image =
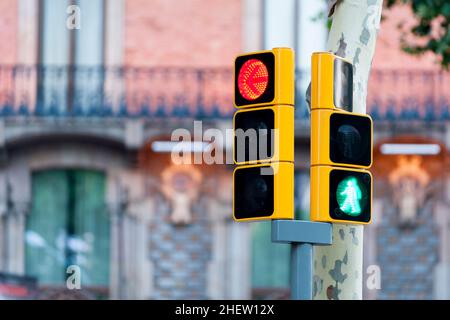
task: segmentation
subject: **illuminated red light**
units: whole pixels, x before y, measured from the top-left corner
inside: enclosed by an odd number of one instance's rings
[[[243,64],[239,72],[238,79],[238,88],[240,93],[245,99],[250,100],[254,100],[260,97],[265,91],[267,87],[269,79],[268,71],[266,65],[261,61],[257,59],[250,59]]]

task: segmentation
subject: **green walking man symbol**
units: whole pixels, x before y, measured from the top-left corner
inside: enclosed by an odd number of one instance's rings
[[[340,207],[342,211],[350,215],[357,215],[361,213],[360,201],[362,197],[362,192],[358,185],[356,178],[352,177],[349,179],[347,179],[340,183],[344,184],[343,188],[344,190],[338,193],[342,196],[342,203]],[[338,189],[342,190],[341,188]]]

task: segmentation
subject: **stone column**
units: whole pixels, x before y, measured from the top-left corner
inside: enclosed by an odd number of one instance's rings
[[[148,253],[149,225],[154,210],[153,199],[150,197],[143,197],[139,199],[131,199],[127,214],[124,221],[125,240],[124,247],[127,248],[125,255],[125,268],[127,292],[126,299],[147,299],[151,296],[152,286],[152,265]]]
[[[118,210],[116,204],[109,204],[108,209],[110,216],[111,225],[110,240],[110,274],[109,299],[119,299],[119,267],[118,244],[118,237],[119,219]]]
[[[238,223],[231,221],[227,229],[227,256],[226,260],[227,264],[227,299],[251,299],[251,229],[249,223]]]
[[[251,228],[249,223],[239,223],[232,220],[232,170],[224,170],[222,171],[216,171],[210,183],[215,189],[220,191],[209,195],[207,208],[209,221],[211,226],[212,239],[211,252],[212,256],[208,266],[207,292],[208,298],[215,299],[251,299]]]
[[[123,245],[121,242],[121,238],[123,238],[123,222],[127,204],[128,196],[122,182],[121,171],[119,168],[112,168],[108,171],[107,178],[107,186],[105,198],[110,216],[110,274],[109,297],[111,299],[119,299],[123,298],[123,280],[123,259],[122,255]]]
[[[18,46],[17,50],[18,58],[17,57],[18,64],[24,65],[28,68],[32,68],[38,61],[38,54],[39,6],[39,1],[31,0],[18,0],[18,31],[17,40]],[[36,99],[36,89],[37,83],[35,69],[26,76],[25,70],[18,70],[15,81],[16,81],[15,99],[16,103],[16,108],[18,108],[20,104],[25,103],[29,111],[34,110]],[[22,101],[23,96],[27,97],[27,101]]]
[[[125,18],[125,0],[109,0],[105,2],[105,65],[110,68],[115,68],[122,67],[124,60],[124,40],[125,26],[124,22]],[[119,70],[112,71],[112,69],[109,69],[105,76],[105,95],[111,104],[115,111],[117,111],[121,99],[124,94],[124,79],[120,74]]]
[[[3,219],[3,227],[4,235],[3,239],[4,243],[3,250],[3,256],[4,260],[3,266],[3,270],[14,274],[25,274],[25,228],[26,216],[28,212],[28,205],[25,203],[15,202],[17,203],[12,203]]]
[[[6,183],[6,176],[4,172],[1,172],[0,175],[0,271],[6,271],[7,263],[6,251],[7,237],[6,230],[7,232],[6,226],[6,222],[8,210],[7,200]]]
[[[450,299],[450,225],[450,217],[449,219],[450,207],[446,204],[441,202],[436,205],[434,215],[440,232],[439,251],[439,261],[434,270],[434,290],[433,294],[435,299]]]
[[[146,194],[143,174],[137,170],[124,170],[116,174],[111,172],[108,191],[108,202],[112,204],[110,207],[112,223],[111,228],[111,285],[111,299],[148,299],[151,295],[153,283],[152,265],[148,255],[149,237],[149,224],[154,212],[154,198]]]
[[[443,182],[443,201],[438,203],[437,204],[434,209],[434,216],[436,220],[436,223],[439,227],[440,232],[439,251],[439,261],[434,270],[434,290],[433,294],[435,299],[450,299],[450,223],[450,216],[449,218],[450,208],[449,204],[450,202],[450,179],[446,178]],[[445,142],[448,151],[450,145],[450,124],[446,124],[446,131]]]
[[[30,210],[31,196],[31,179],[30,172],[26,166],[19,164],[8,169],[8,176],[5,175],[5,184],[6,207],[5,226],[4,224],[6,239],[6,271],[16,274],[25,274],[25,250],[26,240],[25,236],[26,228],[26,217]]]
[[[230,203],[225,203],[212,198],[209,202],[208,212],[209,210],[209,219],[211,220],[212,236],[212,244],[211,248],[212,254],[211,260],[208,267],[208,283],[207,294],[210,299],[226,299],[226,260],[227,260],[226,256],[227,252],[226,223],[227,218],[230,214]]]
[[[5,220],[6,212],[2,211],[0,213],[0,272],[5,271],[6,267],[5,250]]]
[[[29,204],[26,202],[17,202],[13,204],[13,213],[10,217],[12,218],[14,226],[11,230],[15,231],[10,238],[13,243],[13,251],[10,256],[14,256],[13,263],[11,267],[14,273],[21,274],[25,274],[25,247],[26,217],[29,212]]]

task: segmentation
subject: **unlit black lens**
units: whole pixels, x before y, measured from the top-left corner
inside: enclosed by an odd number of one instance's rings
[[[369,166],[371,162],[371,157],[372,123],[368,117],[361,116],[348,113],[333,113],[330,117],[330,160],[335,163],[359,165],[364,166]]]
[[[346,159],[350,159],[356,161],[362,156],[361,148],[362,144],[362,139],[360,134],[357,129],[350,125],[343,125],[338,128],[336,139],[338,147],[340,152]]]
[[[272,215],[274,207],[273,196],[274,198],[274,180],[273,171],[270,166],[265,166],[263,167],[255,167],[238,169],[235,173],[234,186],[234,195],[235,203],[234,214],[236,218],[241,219],[247,218],[268,216]],[[264,171],[260,170],[264,167]]]
[[[236,161],[239,162],[259,160],[268,159],[273,157],[272,145],[274,136],[273,132],[275,119],[274,121],[275,113],[270,109],[264,109],[260,110],[250,111],[237,113],[235,117],[235,141],[234,156]]]

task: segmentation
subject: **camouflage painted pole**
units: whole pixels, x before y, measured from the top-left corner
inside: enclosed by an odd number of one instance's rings
[[[338,56],[345,57],[353,63],[354,71],[353,77],[354,81],[353,93],[354,111],[360,113],[366,113],[366,107],[367,85],[379,27],[382,8],[382,0],[330,0],[329,4],[330,14],[333,18],[327,46],[327,50],[334,52]],[[313,281],[313,299],[362,299],[363,271],[363,226],[338,224],[333,224],[333,245],[314,248],[313,261],[314,276]]]

